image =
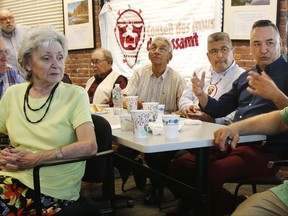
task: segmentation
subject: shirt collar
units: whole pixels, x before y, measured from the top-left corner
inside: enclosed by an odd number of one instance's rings
[[[15,28],[12,33],[12,36],[11,36],[6,33],[1,29],[1,33],[3,37],[10,38],[14,36],[15,35],[16,27]]]
[[[166,68],[163,74],[157,78],[161,77],[163,80],[164,80],[168,72],[169,68],[170,67],[166,67]],[[150,76],[152,76],[156,77],[153,72],[152,69],[152,64],[151,67]]]
[[[219,73],[218,73],[215,71],[214,70],[212,67],[212,64],[210,67],[210,71],[212,75],[215,74],[220,74],[218,75],[225,74],[231,70],[234,70],[235,64],[236,66],[235,60],[233,60],[233,62],[231,64],[226,70]]]

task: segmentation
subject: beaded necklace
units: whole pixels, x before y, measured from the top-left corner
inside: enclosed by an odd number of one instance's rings
[[[218,90],[218,87],[217,86],[225,76],[226,75],[228,71],[226,71],[217,82],[213,83],[212,82],[212,76],[214,75],[211,75],[209,86],[206,88],[206,92],[209,96],[213,97],[217,94]]]
[[[59,84],[58,82],[53,88],[49,96],[43,105],[38,108],[31,108],[29,104],[29,92],[32,86],[32,84],[31,84],[28,86],[24,96],[24,101],[23,108],[25,116],[27,121],[34,124],[38,123],[42,121],[46,115],[50,107],[50,105],[52,101],[54,94],[55,91]],[[38,120],[36,121],[31,121],[28,117],[26,111],[26,103],[29,110],[36,112],[35,111],[41,110],[48,102],[48,105],[43,116]]]

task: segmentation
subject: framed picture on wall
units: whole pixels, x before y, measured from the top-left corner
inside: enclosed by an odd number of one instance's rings
[[[228,33],[230,35],[231,39],[248,40],[250,39],[250,31],[252,26],[255,21],[262,19],[268,19],[272,21],[275,25],[277,21],[277,12],[278,4],[279,0],[224,0],[224,18],[223,31]]]
[[[94,36],[94,15],[93,0],[63,0],[63,4],[64,28],[65,35],[68,41],[68,50],[89,49],[95,47]]]

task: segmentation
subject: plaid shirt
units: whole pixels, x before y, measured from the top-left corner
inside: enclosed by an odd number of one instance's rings
[[[7,66],[6,69],[6,71],[2,74],[0,74],[0,101],[5,91],[12,85],[20,83],[25,82],[25,81],[24,77],[19,74],[16,70],[12,68]]]

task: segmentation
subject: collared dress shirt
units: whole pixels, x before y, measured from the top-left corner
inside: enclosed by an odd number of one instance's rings
[[[125,89],[123,89],[123,94],[134,96],[138,96],[138,99],[142,100],[145,102],[157,102],[160,104],[165,104],[165,110],[168,114],[175,111],[178,110],[178,103],[184,89],[186,85],[184,78],[178,73],[168,66],[165,71],[161,76],[157,78],[152,71],[152,65],[146,65],[139,69],[134,72]]]
[[[211,65],[204,66],[195,71],[197,72],[196,73],[197,77],[201,77],[201,74],[205,71],[204,89],[207,89],[210,84],[216,84],[217,88],[217,92],[213,95],[213,98],[217,99],[222,95],[227,92],[232,88],[232,84],[239,76],[243,71],[244,73],[244,69],[240,68],[233,60],[233,63],[225,71],[218,73],[214,71]],[[189,81],[179,101],[179,107],[184,114],[185,110],[188,105],[198,104],[198,100],[192,90],[192,85],[191,81]],[[221,124],[230,124],[233,120],[235,112],[232,113],[227,115],[227,116],[215,119],[216,123]]]
[[[232,88],[230,91],[224,94],[217,100],[208,96],[208,102],[205,108],[202,108],[204,112],[216,118],[220,117],[225,116],[235,110],[234,122],[254,116],[261,114],[270,112],[278,109],[274,103],[270,100],[265,99],[259,96],[252,94],[247,91],[248,83],[247,77],[249,70],[242,73],[237,80],[234,81]],[[271,78],[280,90],[288,97],[288,64],[284,57],[282,56],[270,64],[266,66],[265,71]],[[268,152],[276,154],[280,154],[285,146],[285,142],[278,142],[278,148],[276,144],[266,147]],[[271,136],[267,136],[267,141],[287,140],[288,134],[286,133],[282,133],[275,135]],[[251,70],[257,71],[261,73],[259,66],[257,66]]]

